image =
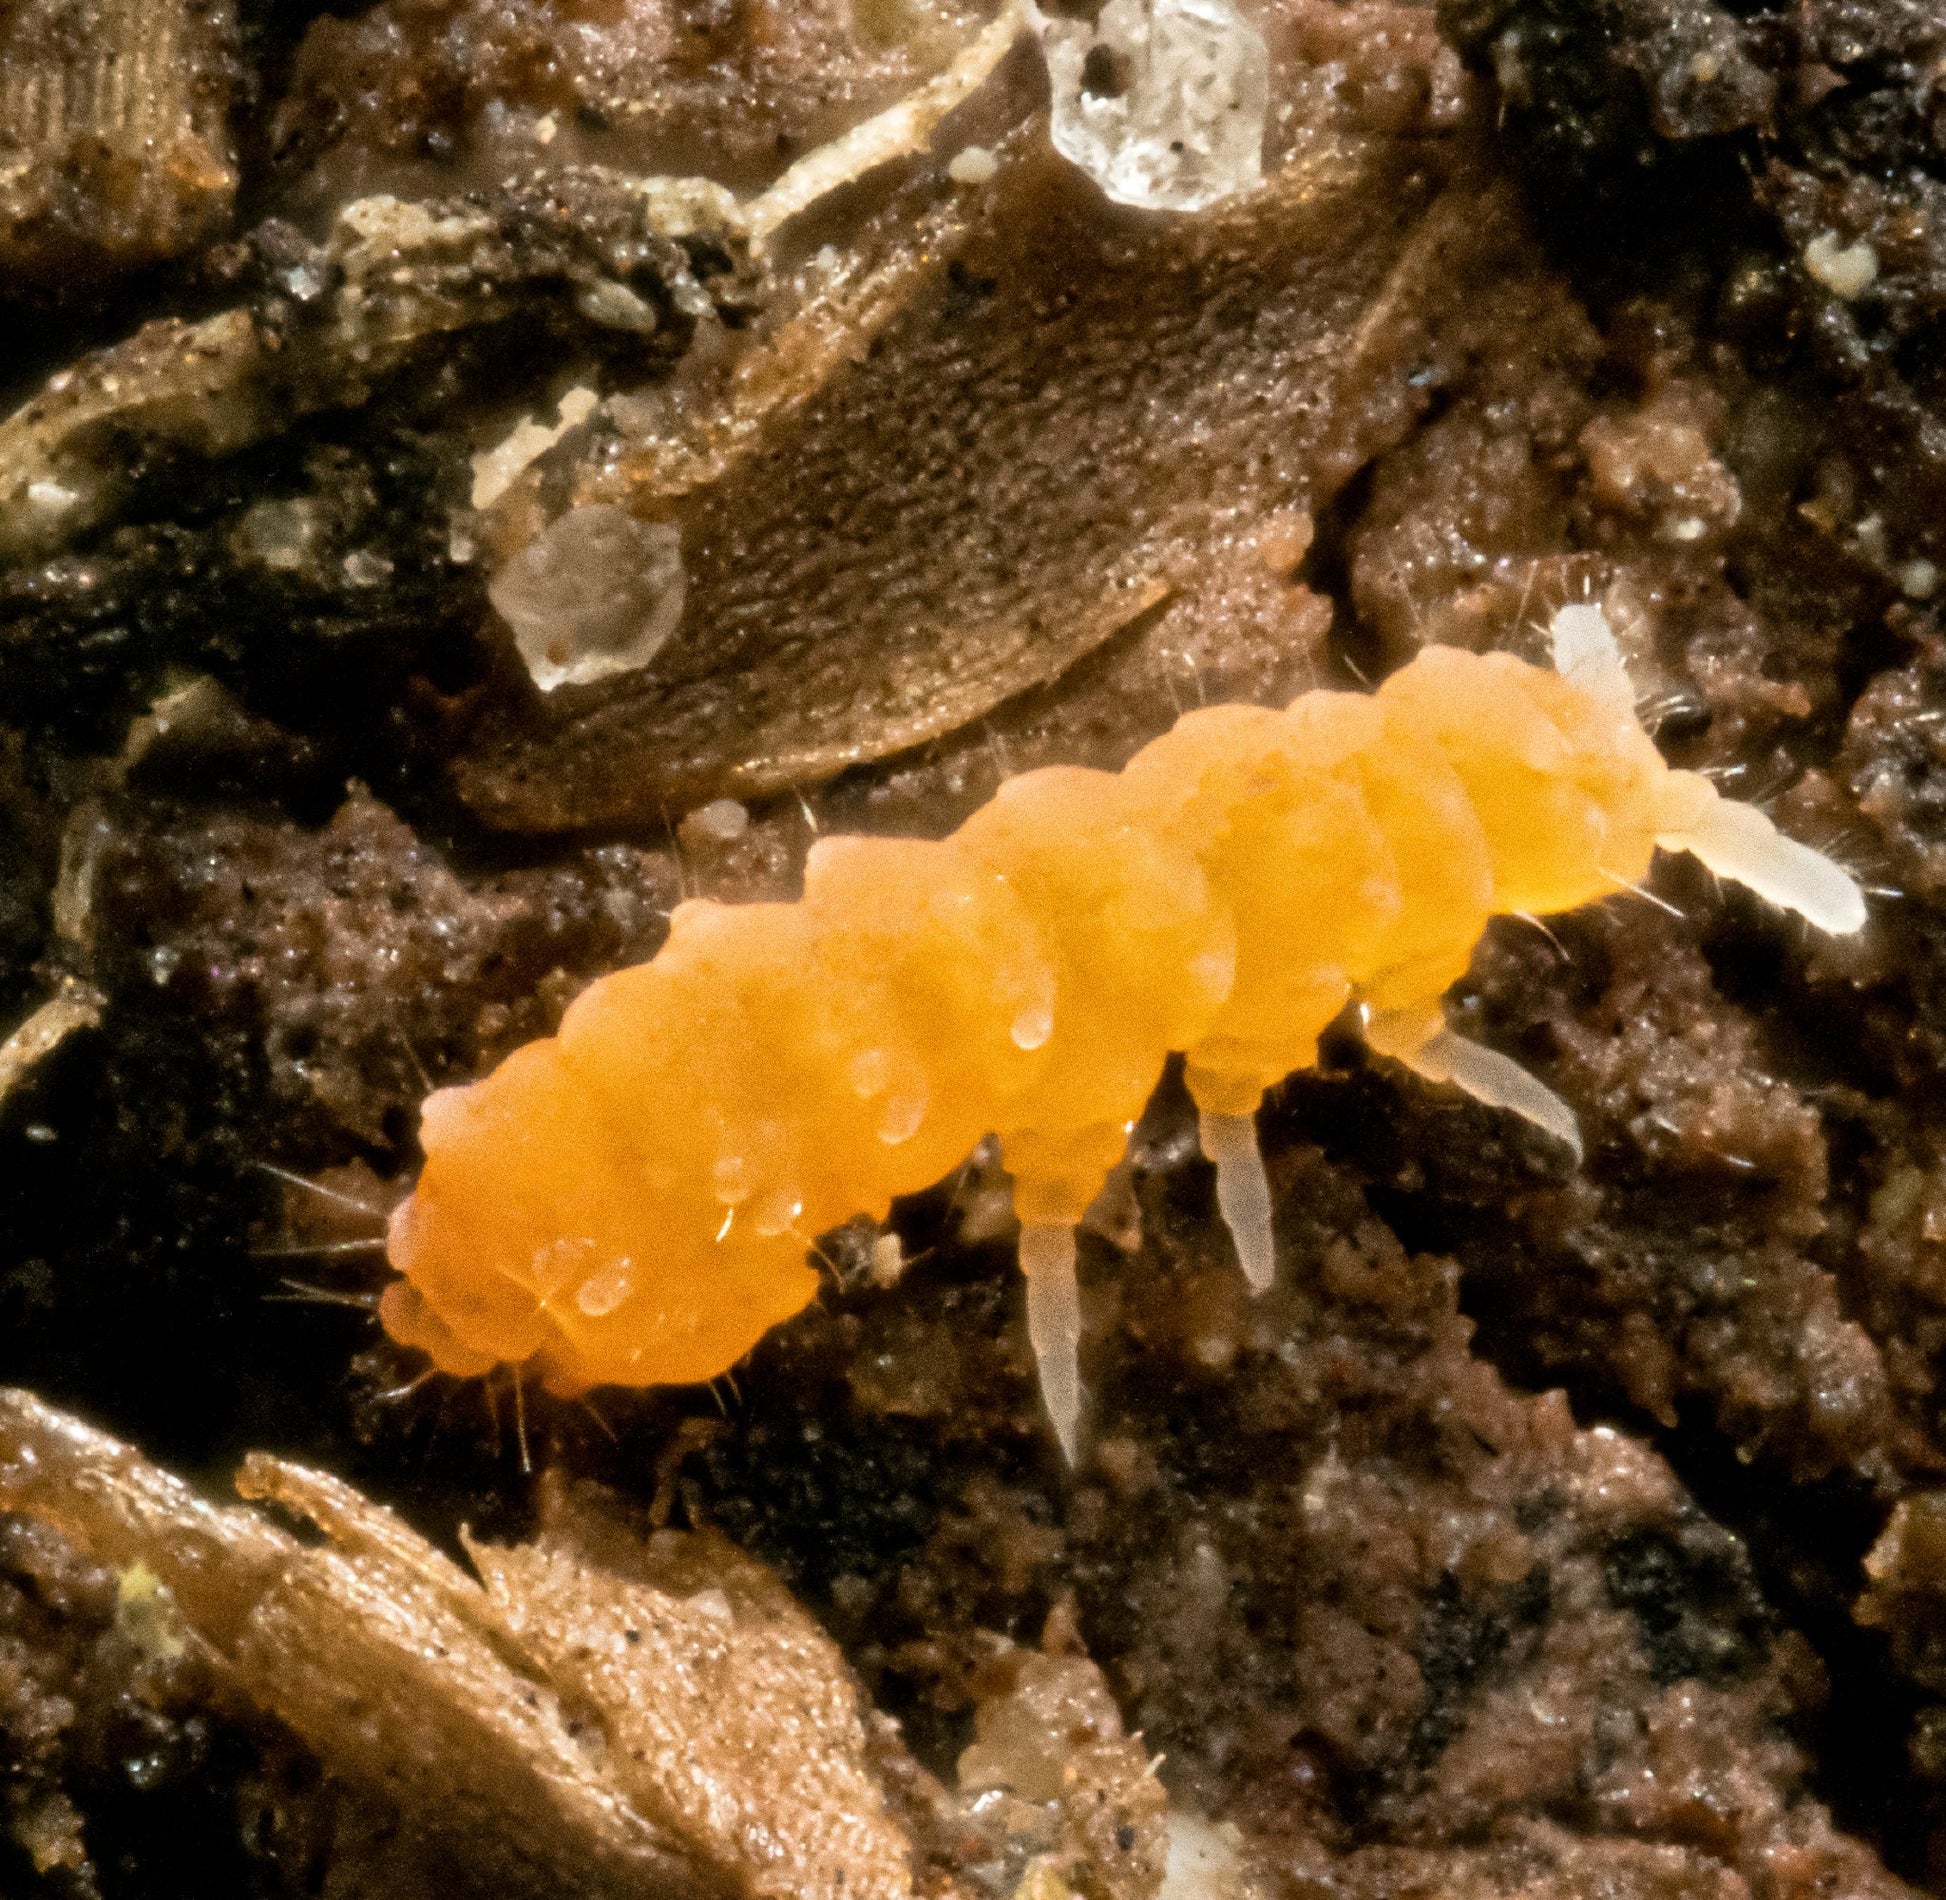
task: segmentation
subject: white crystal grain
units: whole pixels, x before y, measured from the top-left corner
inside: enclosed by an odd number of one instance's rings
[[[683,611],[685,583],[678,530],[671,524],[642,522],[617,506],[595,504],[570,510],[506,564],[489,585],[489,600],[511,629],[521,656],[535,684],[546,693],[644,667],[675,631]]]
[[[1196,210],[1258,184],[1268,101],[1268,54],[1263,37],[1229,0],[1107,0],[1096,21],[1041,16],[1038,23],[1053,93],[1052,137],[1059,152],[1090,175],[1111,201],[1153,209]]]

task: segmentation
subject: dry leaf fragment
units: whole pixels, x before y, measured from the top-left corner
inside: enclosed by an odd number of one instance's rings
[[[1365,459],[1367,419],[1409,414],[1412,356],[1400,339],[1438,297],[1463,294],[1469,270],[1445,257],[1435,293],[1424,260],[1483,224],[1476,195],[1460,189],[1432,211],[1440,178],[1413,141],[1346,142],[1282,169],[1258,190],[1187,219],[1104,213],[1096,189],[1053,153],[1037,120],[1015,136],[980,199],[904,225],[912,258],[863,262],[756,353],[721,408],[688,428],[591,449],[575,500],[612,502],[678,527],[687,577],[683,625],[641,671],[556,695],[547,710],[510,706],[484,723],[455,769],[461,796],[490,824],[524,832],[608,826],[811,783],[957,730],[1066,671],[1167,598],[1211,587],[1265,517],[1321,506]]]
[[[58,295],[181,253],[219,231],[231,212],[237,180],[229,123],[237,28],[228,0],[18,0],[0,11],[0,272],[13,292],[28,285]]]
[[[0,1106],[4,1104],[15,1089],[74,1032],[99,1025],[106,1000],[90,985],[70,979],[51,997],[37,1007],[0,1044]]]
[[[395,1805],[402,1826],[480,1889],[498,1894],[840,1896],[901,1900],[912,1892],[911,1849],[871,1765],[882,1753],[839,1652],[766,1571],[718,1539],[662,1536],[649,1551],[617,1531],[598,1557],[572,1522],[523,1547],[469,1546],[484,1586],[394,1516],[333,1477],[258,1454],[245,1463],[238,1489],[312,1521],[328,1541],[313,1548],[250,1508],[217,1509],[127,1447],[20,1391],[0,1391],[0,1507],[53,1525],[102,1563],[147,1569],[193,1640],[244,1696],[293,1730],[336,1775]]]

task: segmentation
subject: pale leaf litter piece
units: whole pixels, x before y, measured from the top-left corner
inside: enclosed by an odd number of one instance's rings
[[[675,632],[684,611],[685,581],[679,530],[673,524],[644,522],[613,504],[596,503],[569,510],[504,565],[488,587],[490,602],[512,630],[519,653],[537,687],[550,692],[564,685],[583,685],[645,666]]]
[[[236,19],[230,0],[16,0],[0,10],[0,277],[13,294],[27,287],[63,295],[180,255],[220,232],[231,214],[238,179],[230,120],[238,64]]]
[[[905,98],[795,162],[768,189],[744,206],[744,228],[759,250],[780,226],[814,203],[879,166],[925,148],[938,124],[991,76],[1030,19],[1024,0],[1007,0],[994,20],[942,71]]]
[[[300,1539],[259,1509],[215,1507],[134,1450],[23,1391],[0,1389],[0,1509],[49,1528],[86,1560],[119,1572],[116,1623],[144,1653],[191,1656],[218,1710],[253,1704],[313,1750],[331,1779],[341,1826],[377,1845],[370,1890],[408,1894],[492,1893],[498,1900],[731,1900],[962,1900],[1033,1858],[1064,1893],[1149,1900],[1176,1859],[1176,1823],[1142,1736],[1128,1734],[1101,1670],[1064,1640],[1051,1653],[1009,1648],[980,1673],[974,1734],[953,1795],[906,1756],[891,1725],[865,1706],[837,1648],[773,1574],[714,1533],[637,1533],[549,1477],[540,1482],[537,1536],[511,1547],[460,1539],[478,1580],[386,1510],[334,1477],[257,1453],[237,1473],[236,1490],[315,1530]],[[955,1876],[969,1860],[985,1875],[971,1888]],[[72,1864],[87,1862],[77,1830]]]
[[[55,994],[36,1008],[0,1044],[0,1104],[4,1104],[13,1092],[73,1033],[99,1025],[106,1000],[90,986],[70,978]]]
[[[69,379],[0,428],[0,494],[21,498],[0,537],[51,548],[93,523],[112,505],[115,476],[70,459],[70,446],[111,420],[124,426],[147,407],[158,433],[211,458],[245,447],[266,431],[266,409],[253,388],[263,353],[249,314],[233,310],[199,324],[159,323],[105,356],[95,381]],[[648,526],[639,538],[605,515],[552,529],[530,561],[518,556],[493,590],[535,680],[546,691],[640,669],[667,640],[682,616],[681,566],[674,530]],[[945,115],[987,81],[1027,21],[1024,8],[1011,3],[946,69],[912,95],[800,161],[747,206],[704,180],[635,180],[650,226],[671,236],[708,224],[758,245],[795,214],[861,174],[924,146]],[[1225,153],[1248,143],[1247,183],[1259,176],[1264,66],[1261,39],[1216,0],[1160,0],[1152,19],[1124,0],[1110,0],[1116,44],[1147,48],[1126,106],[1129,126],[1156,130],[1164,93],[1182,110],[1180,154],[1186,177],[1217,151],[1204,120],[1226,74],[1239,101],[1258,100],[1255,130],[1246,140],[1240,128],[1249,111],[1225,109]],[[401,323],[395,295],[376,314],[361,297],[368,275],[396,276],[400,253],[465,252],[489,235],[491,223],[462,215],[445,216],[379,194],[346,208],[338,220],[347,286],[339,299],[354,384],[363,385],[417,334],[412,316]],[[519,472],[586,414],[563,405],[556,431],[534,422],[476,463],[474,506],[492,505]],[[642,573],[560,598],[562,567],[596,554],[642,559]],[[1174,201],[1203,205],[1224,194],[1206,181]],[[1153,178],[1134,202],[1172,202]],[[1114,167],[1098,176],[1110,196],[1122,195]],[[356,401],[362,390],[349,387],[325,398]],[[443,308],[432,329],[452,328],[455,318]]]
[[[466,1890],[524,1894],[823,1896],[902,1900],[913,1891],[910,1842],[888,1810],[860,1697],[837,1649],[767,1571],[717,1537],[663,1532],[644,1542],[553,1492],[535,1542],[506,1548],[468,1543],[478,1582],[393,1515],[331,1476],[256,1454],[238,1475],[238,1490],[314,1523],[326,1541],[309,1545],[253,1509],[214,1507],[130,1448],[19,1391],[0,1391],[0,1507],[47,1524],[123,1574],[144,1566],[147,1614],[209,1658],[229,1687],[294,1731],[331,1772],[387,1808],[430,1863],[477,1874]]]
[[[502,442],[472,458],[474,475],[470,501],[476,512],[493,506],[526,468],[594,412],[599,403],[594,391],[580,385],[564,393],[557,406],[557,421],[551,427],[532,417],[524,418]]]
[[[1035,14],[1053,88],[1052,139],[1059,152],[1089,175],[1113,202],[1150,209],[1194,211],[1253,187],[1260,181],[1268,98],[1269,57],[1262,35],[1226,0],[1107,0],[1095,23]]]
[[[360,406],[396,374],[458,332],[531,317],[587,279],[606,280],[617,266],[616,248],[654,261],[672,305],[689,309],[708,296],[693,276],[679,240],[702,234],[742,257],[741,208],[729,192],[705,179],[632,179],[589,173],[545,185],[511,186],[481,205],[415,204],[378,194],[342,208],[311,272],[328,291],[301,352],[282,348],[271,308],[248,304],[198,321],[163,318],[62,370],[0,425],[0,560],[42,559],[108,518],[154,467],[181,457],[216,462],[291,428],[297,417]],[[564,196],[584,228],[607,235],[565,257],[557,246]]]

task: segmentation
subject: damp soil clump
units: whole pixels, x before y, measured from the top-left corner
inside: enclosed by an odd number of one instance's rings
[[[1946,1883],[1946,1154],[1938,1135],[1946,1044],[1946,337],[1946,27],[1891,0],[1727,9],[1692,0],[1239,1],[1264,42],[1270,100],[1261,189],[1191,214],[1115,206],[1052,146],[1045,63],[1024,39],[924,137],[767,227],[790,166],[950,66],[993,8],[385,3],[350,16],[185,6],[151,104],[206,171],[80,170],[50,121],[9,156],[47,173],[0,224],[12,320],[41,329],[0,443],[0,1888],[47,1896],[824,1891],[1012,1897],[1900,1893]],[[789,898],[820,831],[943,834],[1020,769],[1120,763],[1189,706],[1367,684],[1432,641],[1537,654],[1550,613],[1600,602],[1668,757],[1759,803],[1872,889],[1868,931],[1827,942],[1677,863],[1583,914],[1495,924],[1448,1013],[1573,1106],[1588,1160],[1334,1038],[1264,1109],[1279,1277],[1254,1301],[1235,1270],[1179,1076],[1166,1076],[1082,1242],[1084,1455],[1066,1469],[1037,1404],[1005,1181],[987,1152],[877,1229],[821,1237],[822,1296],[717,1388],[548,1399],[513,1375],[436,1381],[374,1326],[384,1220],[413,1177],[418,1104],[550,1029],[588,981],[654,953],[680,900]],[[582,549],[642,555],[628,585],[580,587],[560,653],[524,636]],[[82,69],[80,39],[0,37],[0,98]],[[798,1714],[749,1722],[758,1687]]]

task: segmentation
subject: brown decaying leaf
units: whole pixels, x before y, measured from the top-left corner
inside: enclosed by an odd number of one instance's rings
[[[782,326],[737,373],[755,408],[632,444],[601,440],[576,482],[576,501],[614,500],[680,527],[688,588],[683,627],[643,671],[495,716],[455,768],[462,796],[490,824],[528,832],[646,822],[721,795],[750,796],[818,781],[956,729],[1061,674],[1161,600],[1202,590],[1256,525],[1280,510],[1317,509],[1351,476],[1401,405],[1433,296],[1465,295],[1471,232],[1492,222],[1466,184],[1440,191],[1441,150],[1432,141],[1339,139],[1306,148],[1256,192],[1187,220],[1117,210],[1050,151],[1038,116],[1010,135],[999,172],[974,209],[902,216],[909,251],[855,267],[841,259],[841,287]]]
[[[562,1504],[533,1544],[467,1547],[485,1585],[339,1479],[255,1453],[238,1476],[239,1491],[315,1523],[327,1541],[311,1547],[254,1510],[212,1506],[128,1447],[18,1391],[0,1392],[0,1506],[54,1526],[103,1564],[148,1566],[194,1639],[241,1695],[291,1728],[335,1774],[396,1805],[402,1826],[464,1865],[479,1890],[507,1894],[837,1896],[897,1900],[913,1891],[910,1842],[886,1809],[858,1694],[837,1650],[770,1575],[719,1538],[660,1532],[646,1547]]]

